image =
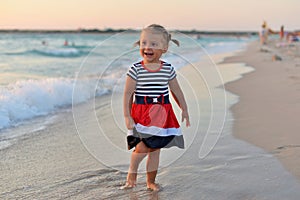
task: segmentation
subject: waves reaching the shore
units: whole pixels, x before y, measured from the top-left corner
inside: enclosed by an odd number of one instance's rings
[[[59,78],[49,78],[42,80],[35,80],[19,81],[8,87],[0,90],[0,109],[0,129],[10,126],[18,122],[35,117],[49,114],[60,108],[70,106],[72,102],[73,86],[75,82],[75,79]],[[77,83],[81,89],[80,97],[75,97],[76,102],[72,103],[76,104],[84,102],[92,97],[101,95],[107,92],[107,89],[95,88],[95,85],[91,85],[91,80],[78,80]]]
[[[19,52],[9,52],[5,53],[6,55],[17,56],[35,55],[39,56],[58,57],[79,57],[88,55],[93,47],[85,46],[82,46],[78,47],[56,47],[58,48],[52,47],[46,47],[31,49]]]

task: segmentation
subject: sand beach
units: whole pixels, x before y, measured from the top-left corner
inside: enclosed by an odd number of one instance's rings
[[[240,96],[240,101],[232,107],[235,120],[233,131],[235,137],[245,140],[264,149],[277,157],[291,173],[299,179],[300,177],[300,139],[298,117],[300,113],[300,75],[300,52],[299,50],[300,46],[297,42],[289,44],[284,42],[281,42],[277,39],[272,39],[267,45],[262,46],[257,42],[250,44],[247,51],[240,53],[236,56],[226,59],[226,62],[242,62],[253,67],[255,71],[244,75],[242,79],[230,83],[226,85],[226,89]],[[275,56],[281,57],[276,61]]]

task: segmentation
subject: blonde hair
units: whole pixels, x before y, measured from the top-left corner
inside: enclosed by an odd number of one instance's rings
[[[171,41],[177,45],[178,46],[180,46],[179,41],[175,39],[172,39],[172,37],[170,33],[162,26],[157,24],[152,24],[148,26],[147,27],[142,29],[142,32],[145,31],[149,30],[154,32],[162,34],[162,35],[165,40],[167,45],[169,45],[170,40]],[[135,41],[134,46],[136,46],[140,45],[140,40],[136,42]]]

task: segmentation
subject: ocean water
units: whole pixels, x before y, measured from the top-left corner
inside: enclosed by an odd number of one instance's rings
[[[130,64],[140,60],[138,49],[133,47],[133,43],[138,40],[139,34],[129,33],[124,32],[119,34],[112,35],[106,34],[50,34],[30,33],[0,34],[0,145],[0,149],[5,148],[9,146],[8,139],[15,136],[5,134],[7,130],[25,123],[31,123],[32,120],[42,116],[50,116],[69,108],[73,105],[85,102],[94,97],[110,93],[114,84],[127,70]],[[251,38],[221,37],[204,36],[198,39],[177,33],[174,37],[181,41],[181,47],[178,48],[171,44],[169,51],[162,59],[171,62],[177,69],[189,63],[195,62],[207,56],[206,54],[213,54],[229,52],[243,48]],[[64,45],[66,40],[68,43],[67,47]]]

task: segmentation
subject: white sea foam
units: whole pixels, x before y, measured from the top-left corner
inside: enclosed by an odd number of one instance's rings
[[[19,81],[0,90],[0,129],[13,125],[21,121],[35,117],[46,115],[55,111],[60,108],[70,106],[72,103],[72,96],[74,80],[65,78],[49,78],[42,80],[33,80]],[[76,99],[75,104],[82,103],[95,96],[101,95],[108,91],[107,89],[95,88],[95,85],[89,84],[90,80],[78,80],[77,83],[81,91],[79,97],[73,98]]]
[[[30,52],[34,53],[39,54],[47,56],[67,57],[72,57],[81,56],[83,53],[79,50],[75,48],[43,48],[39,49],[35,49]]]

